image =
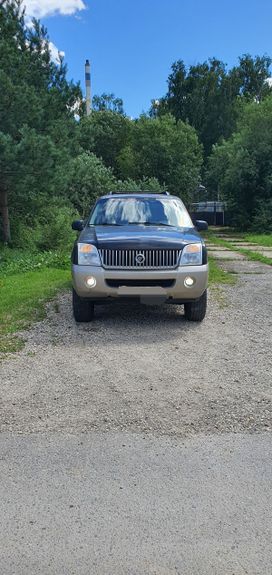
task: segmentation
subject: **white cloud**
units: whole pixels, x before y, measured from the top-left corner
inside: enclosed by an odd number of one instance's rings
[[[67,106],[67,109],[74,114],[74,117],[76,121],[79,121],[80,119],[80,109],[82,105],[82,101],[81,99],[77,99],[72,106]]]
[[[56,14],[65,15],[72,15],[87,8],[84,0],[24,0],[23,4],[26,8],[26,12],[28,17],[42,18],[47,16],[58,15]]]
[[[266,83],[272,88],[272,77],[270,77],[266,79],[265,82]]]
[[[57,50],[59,49],[54,45],[54,43],[50,41],[49,44],[49,49],[51,54],[51,58],[54,63],[59,64],[60,64],[60,58],[65,56],[65,52],[61,51]]]

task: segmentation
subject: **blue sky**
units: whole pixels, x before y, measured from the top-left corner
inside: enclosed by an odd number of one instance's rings
[[[69,70],[69,77],[81,82],[84,88],[84,63],[86,58],[91,59],[93,93],[114,92],[116,96],[123,98],[126,114],[135,117],[149,108],[151,99],[164,95],[167,89],[167,80],[171,65],[176,59],[183,59],[188,66],[213,56],[221,59],[230,65],[235,64],[239,55],[244,53],[272,55],[272,0],[39,0],[39,6],[44,5],[42,22],[47,26],[50,38],[59,49],[64,51]],[[47,16],[46,6],[55,6],[56,15]],[[24,0],[33,6],[37,0]],[[64,11],[75,12],[69,15],[60,15]],[[75,10],[83,7],[83,2],[87,9]]]

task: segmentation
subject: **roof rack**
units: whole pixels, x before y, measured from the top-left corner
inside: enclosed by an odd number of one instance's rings
[[[141,190],[137,191],[133,190],[129,191],[122,190],[120,191],[111,191],[107,194],[109,195],[124,194],[134,194],[132,195],[139,194],[155,194],[168,195],[169,197],[170,193],[167,191],[159,191]]]

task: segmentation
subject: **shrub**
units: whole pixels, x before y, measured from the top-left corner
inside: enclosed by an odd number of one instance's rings
[[[254,214],[252,223],[251,230],[255,232],[259,232],[264,233],[264,229],[267,232],[272,232],[272,199],[265,201],[260,201],[258,206]]]
[[[71,228],[71,222],[79,216],[72,208],[64,206],[51,206],[44,209],[41,214],[40,219],[41,234],[38,243],[38,248],[43,251],[52,250],[57,250],[67,252],[69,252],[73,244],[75,237],[75,235]]]
[[[44,268],[68,269],[70,261],[70,253],[58,252],[48,251],[50,252],[34,253],[30,251],[5,247],[5,248],[0,249],[0,277],[3,277],[15,274],[38,270]]]
[[[16,219],[12,220],[12,247],[27,250],[33,253],[37,251],[59,250],[69,252],[75,238],[74,233],[71,228],[72,221],[78,217],[77,212],[72,208],[68,206],[60,205],[55,204],[42,209],[38,215],[33,220],[33,225],[27,224],[22,220]]]

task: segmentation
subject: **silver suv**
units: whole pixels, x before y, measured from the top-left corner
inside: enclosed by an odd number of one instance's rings
[[[206,314],[208,273],[207,252],[204,242],[198,232],[207,229],[207,222],[197,221],[194,226],[184,205],[178,197],[164,193],[139,192],[135,193],[117,193],[113,192],[98,199],[87,221],[74,221],[71,227],[80,233],[74,245],[72,254],[73,308],[75,320],[79,322],[86,322],[93,319],[95,304],[132,299],[145,304],[158,304],[162,303],[183,304],[186,318],[191,321],[202,321]]]

